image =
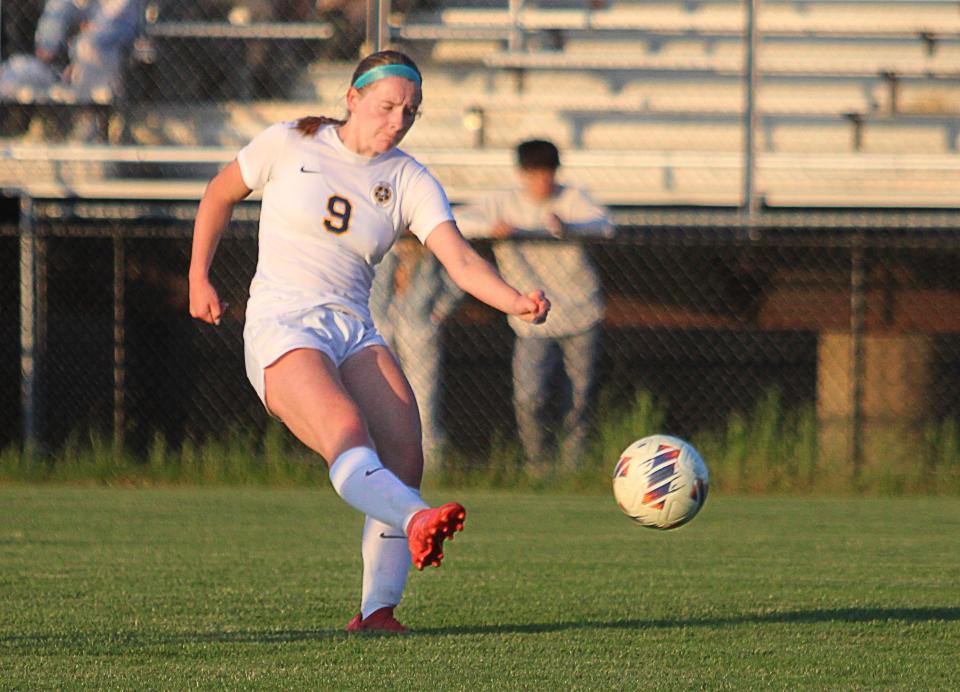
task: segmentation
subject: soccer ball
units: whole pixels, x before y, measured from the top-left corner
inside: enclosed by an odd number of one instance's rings
[[[652,435],[636,441],[622,452],[613,472],[613,494],[621,510],[635,521],[649,528],[664,529],[676,528],[692,520],[704,504],[708,489],[708,470],[700,455],[692,445],[678,438],[665,435]]]

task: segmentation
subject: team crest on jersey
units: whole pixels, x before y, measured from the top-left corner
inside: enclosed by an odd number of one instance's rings
[[[389,183],[381,181],[375,184],[371,191],[371,195],[374,202],[380,206],[385,207],[389,205],[393,198],[393,189]]]

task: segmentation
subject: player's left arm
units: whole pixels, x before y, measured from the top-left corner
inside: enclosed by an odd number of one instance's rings
[[[453,221],[444,221],[431,231],[425,241],[426,247],[435,255],[458,286],[483,302],[507,314],[514,315],[526,321],[538,324],[544,321],[550,308],[549,301],[540,289],[524,295],[505,282],[493,266],[480,256],[464,238]]]

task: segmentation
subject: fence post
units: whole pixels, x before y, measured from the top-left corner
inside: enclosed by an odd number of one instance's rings
[[[757,115],[756,100],[756,93],[758,78],[756,61],[758,49],[758,33],[757,18],[759,7],[759,0],[746,0],[745,71],[744,155],[743,168],[743,208],[751,219],[759,207],[755,188]]]
[[[118,228],[113,238],[113,409],[113,434],[114,454],[118,455],[123,451],[125,426],[125,245],[121,230]]]
[[[365,53],[381,51],[385,48],[385,37],[387,33],[386,23],[390,13],[390,0],[367,0],[366,46]]]
[[[850,286],[850,358],[851,414],[849,447],[853,476],[856,482],[860,479],[864,454],[863,444],[864,430],[863,398],[865,373],[864,349],[866,272],[862,234],[858,233],[853,234],[851,249]]]
[[[21,407],[22,417],[21,422],[23,451],[28,457],[32,457],[38,449],[38,347],[38,308],[37,245],[33,214],[33,200],[25,195],[20,198],[19,238],[20,242],[20,333]]]
[[[524,50],[524,28],[521,22],[521,15],[524,8],[524,0],[509,0],[508,11],[511,29],[508,41],[508,49],[512,52]]]

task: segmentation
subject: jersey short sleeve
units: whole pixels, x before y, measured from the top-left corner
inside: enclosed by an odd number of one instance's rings
[[[424,168],[418,165],[418,169],[407,186],[401,198],[401,212],[405,223],[421,243],[425,243],[428,235],[441,223],[454,220],[454,216],[444,189],[436,179]]]
[[[259,133],[244,147],[238,152],[237,159],[244,184],[250,189],[254,190],[262,188],[270,178],[275,163],[279,158],[291,126],[287,123],[277,123]]]

